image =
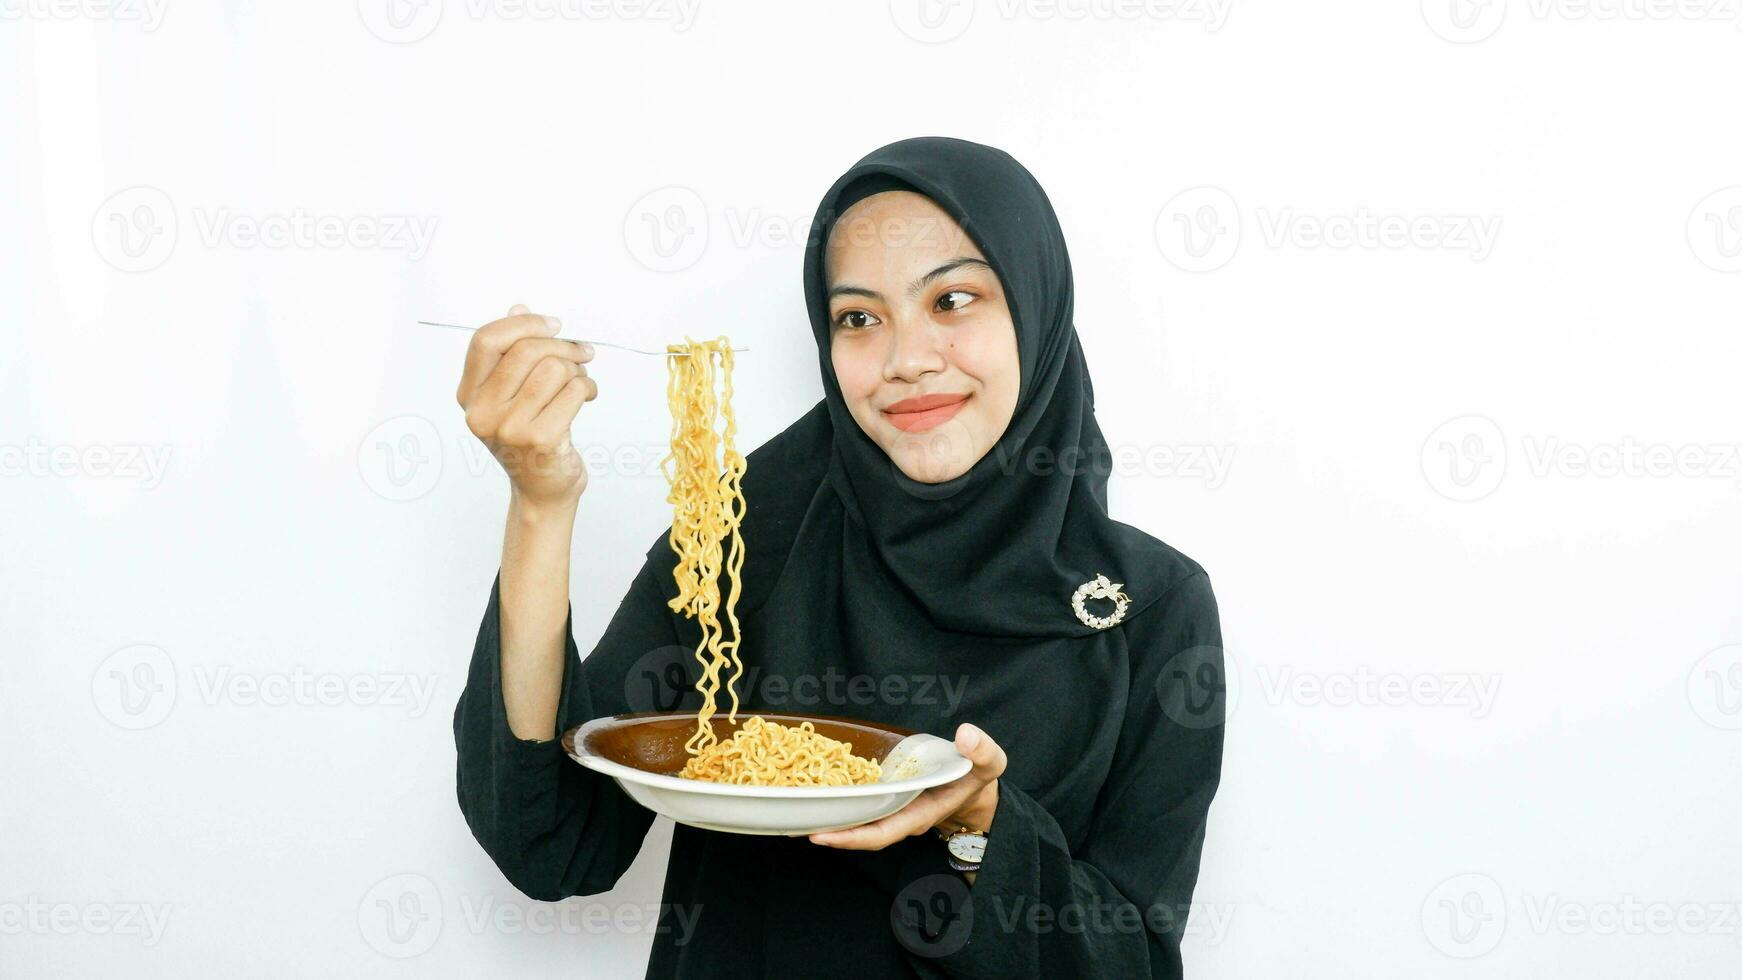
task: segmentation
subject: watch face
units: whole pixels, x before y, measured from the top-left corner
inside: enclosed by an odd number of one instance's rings
[[[977,864],[982,861],[987,841],[985,835],[972,833],[957,833],[948,840],[948,850],[952,856],[966,863]]]

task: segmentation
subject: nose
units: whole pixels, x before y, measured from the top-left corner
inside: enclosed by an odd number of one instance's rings
[[[941,372],[947,367],[938,328],[924,317],[904,317],[897,318],[891,330],[886,332],[889,339],[883,373],[885,381],[914,383],[926,374]]]

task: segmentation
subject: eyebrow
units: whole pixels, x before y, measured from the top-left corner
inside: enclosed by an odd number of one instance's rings
[[[954,270],[966,266],[980,266],[990,270],[990,265],[985,261],[977,258],[962,256],[943,263],[912,282],[907,288],[908,295],[915,295],[929,283]],[[884,299],[880,293],[864,287],[847,284],[840,284],[831,288],[828,295],[829,299],[842,295],[860,296],[877,300]]]

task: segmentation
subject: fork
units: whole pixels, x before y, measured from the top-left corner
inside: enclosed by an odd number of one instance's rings
[[[557,338],[576,343],[586,343],[596,347],[601,346],[647,355],[664,356],[691,356],[689,352],[676,352],[660,350],[647,350],[614,343],[594,340],[578,340],[571,338]],[[475,332],[480,328],[451,323],[421,320],[416,322],[420,324],[462,330],[469,332]],[[749,347],[733,347],[734,352],[748,351]]]

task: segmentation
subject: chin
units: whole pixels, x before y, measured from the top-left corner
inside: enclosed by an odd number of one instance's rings
[[[922,433],[909,433],[896,430],[896,438],[884,448],[900,470],[912,480],[929,484],[943,483],[966,473],[978,460],[980,453],[974,449],[974,441],[966,427],[947,423]]]
[[[953,468],[938,470],[918,470],[897,464],[903,473],[916,482],[927,484],[941,484],[959,476],[967,470]]]

